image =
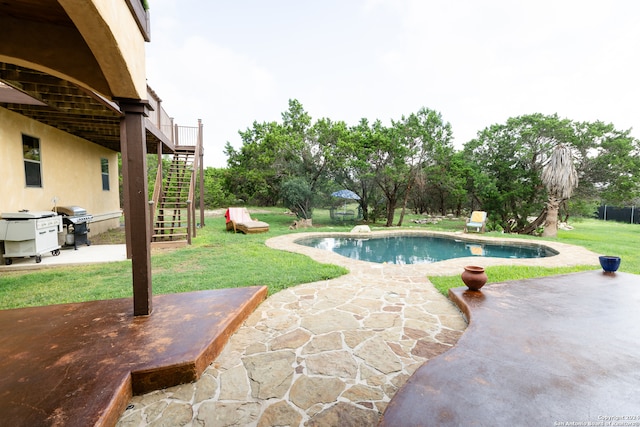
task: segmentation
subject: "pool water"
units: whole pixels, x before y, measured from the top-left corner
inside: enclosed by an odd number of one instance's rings
[[[343,256],[358,260],[379,263],[408,264],[431,263],[455,258],[475,256],[505,258],[537,258],[553,256],[558,253],[542,245],[517,245],[495,244],[465,241],[452,238],[429,236],[414,236],[392,236],[371,238],[325,237],[314,237],[297,240],[296,244],[332,251]]]

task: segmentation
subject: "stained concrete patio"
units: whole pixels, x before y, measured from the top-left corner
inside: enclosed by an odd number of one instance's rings
[[[149,316],[134,317],[132,299],[122,299],[5,310],[0,310],[0,425],[11,426],[111,426],[115,424],[134,393],[142,393],[197,380],[206,367],[218,356],[230,336],[266,296],[266,287],[252,287],[154,296],[154,312]]]
[[[505,426],[526,425],[547,426],[578,425],[640,425],[640,326],[640,276],[621,273],[607,275],[599,270],[580,273],[486,285],[478,293],[459,288],[450,291],[451,296],[471,320],[468,329],[452,349],[420,367],[393,398],[386,409],[381,426]]]

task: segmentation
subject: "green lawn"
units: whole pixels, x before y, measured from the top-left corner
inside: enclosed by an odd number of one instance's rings
[[[270,224],[270,232],[261,234],[247,235],[226,232],[223,217],[206,218],[206,227],[199,229],[191,247],[170,251],[160,251],[152,255],[153,281],[153,293],[158,294],[266,284],[271,294],[297,284],[337,277],[347,272],[342,268],[318,263],[302,255],[267,248],[263,243],[269,238],[281,234],[305,231],[349,231],[353,225],[335,225],[331,223],[328,210],[318,208],[314,212],[314,229],[288,230],[294,218],[284,213],[284,209],[272,208],[266,213],[255,213],[251,215]],[[129,261],[97,265],[61,267],[29,272],[6,272],[0,278],[0,309],[126,297],[131,297],[131,267]],[[637,251],[640,234],[640,226],[591,220],[583,220],[572,223],[576,230],[559,232],[558,241],[583,246],[595,252],[619,255],[623,259],[620,270],[640,274],[640,256]],[[568,269],[544,269],[525,267],[492,267],[486,270],[492,282],[597,268],[593,266]],[[408,227],[438,231],[460,231],[463,227],[463,220],[443,220],[439,224],[419,225],[410,221],[417,215],[406,215],[403,228]],[[448,287],[462,285],[458,275],[429,278],[445,295]],[[381,224],[375,224],[371,229],[384,228]],[[485,235],[505,237],[500,234],[488,233]],[[266,210],[258,207],[249,211]]]
[[[153,283],[153,294],[161,294],[210,289],[266,285],[270,294],[296,284],[337,277],[346,273],[345,268],[318,263],[305,256],[267,248],[264,244],[265,240],[276,235],[289,232],[288,227],[292,221],[291,217],[281,213],[285,211],[280,209],[275,214],[255,215],[269,223],[272,229],[267,233],[250,235],[236,234],[226,231],[224,217],[207,218],[205,227],[198,230],[198,234],[190,247],[169,251],[160,251],[152,255]],[[59,267],[29,272],[3,272],[0,279],[0,309],[114,298],[130,297],[132,293],[131,265],[129,261],[96,265]]]
[[[626,224],[609,221],[599,221],[591,219],[579,219],[569,224],[575,228],[569,231],[559,230],[557,239],[541,239],[530,236],[516,236],[520,238],[528,238],[540,240],[552,240],[564,243],[582,246],[594,252],[603,254],[620,256],[622,260],[619,271],[640,274],[640,255],[637,250],[640,242],[640,225]],[[599,268],[598,261],[594,260],[595,265],[560,268],[552,268],[509,266],[502,266],[488,267],[486,271],[490,282],[495,282],[553,275],[594,269]],[[459,276],[444,276],[430,277],[431,281],[440,292],[447,296],[449,288],[462,286]],[[498,233],[487,233],[489,237]]]

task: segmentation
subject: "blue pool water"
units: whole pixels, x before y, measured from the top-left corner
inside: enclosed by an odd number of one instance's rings
[[[530,245],[515,245],[493,244],[465,241],[444,237],[408,235],[410,236],[392,236],[363,239],[359,238],[335,237],[314,237],[297,240],[296,244],[332,251],[343,256],[358,260],[379,263],[407,264],[430,263],[455,258],[475,256],[507,258],[536,258],[552,256],[558,253],[546,247],[534,244]]]

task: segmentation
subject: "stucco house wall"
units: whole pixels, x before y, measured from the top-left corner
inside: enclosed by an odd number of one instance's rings
[[[53,210],[55,197],[58,206],[78,205],[84,208],[95,217],[90,226],[90,236],[119,227],[121,214],[119,186],[118,156],[116,152],[8,110],[0,107],[0,212],[14,212],[24,209],[39,211]],[[41,188],[27,187],[24,166],[22,134],[39,139],[41,154],[41,168],[42,184]],[[107,159],[109,168],[109,190],[103,190],[101,159]]]

